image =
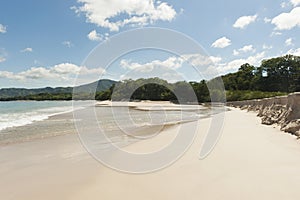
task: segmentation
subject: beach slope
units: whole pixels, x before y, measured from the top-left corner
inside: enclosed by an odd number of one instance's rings
[[[194,200],[203,199],[210,200],[223,199],[238,200],[263,199],[278,200],[284,199],[295,200],[300,198],[300,177],[298,173],[300,168],[300,142],[293,136],[284,134],[276,127],[261,125],[260,120],[255,114],[235,109],[226,112],[222,136],[212,153],[203,160],[199,159],[200,150],[206,133],[210,126],[211,118],[203,119],[196,122],[186,123],[180,126],[194,126],[197,122],[199,127],[196,138],[189,150],[177,162],[170,166],[154,173],[135,175],[118,172],[103,166],[87,154],[75,135],[68,135],[1,147],[0,152],[0,183],[1,199],[20,199],[25,200],[46,199],[68,199],[72,200],[95,199],[115,200],[124,199],[137,200],[164,199],[180,200],[185,199]],[[162,147],[172,141],[179,126],[167,129],[156,137],[138,142],[124,148],[128,151],[137,152],[150,152]]]

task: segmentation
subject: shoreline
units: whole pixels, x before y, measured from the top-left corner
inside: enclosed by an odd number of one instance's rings
[[[228,106],[239,108],[243,110],[254,111],[258,113],[257,116],[261,117],[262,124],[271,125],[275,124],[279,126],[282,131],[287,132],[300,138],[300,92],[295,92],[297,93],[292,93],[286,96],[277,97],[242,101],[230,102],[227,103]]]
[[[60,200],[104,199],[108,200],[121,199],[162,199],[197,199],[202,198],[210,200],[219,199],[272,199],[276,200],[287,199],[299,199],[300,191],[290,186],[299,184],[300,180],[297,175],[300,164],[300,143],[292,136],[283,133],[277,128],[260,124],[260,119],[253,113],[231,108],[231,111],[226,112],[223,133],[217,145],[210,155],[203,160],[199,160],[200,147],[210,126],[211,118],[202,119],[196,122],[186,123],[164,131],[155,137],[146,140],[142,140],[124,147],[125,151],[136,152],[150,152],[158,149],[169,143],[176,135],[176,130],[182,126],[188,127],[199,124],[196,138],[192,145],[179,160],[170,166],[154,173],[135,175],[118,172],[104,166],[90,156],[82,146],[76,134],[72,134],[0,147],[0,173],[1,177],[0,184],[2,198],[15,200],[56,199]]]
[[[153,101],[131,102],[117,102],[105,101],[101,102],[97,101],[87,103],[85,108],[81,107],[80,108],[76,108],[77,105],[70,110],[56,113],[48,114],[47,118],[39,120],[35,120],[27,124],[13,127],[9,127],[0,131],[0,146],[5,146],[20,143],[46,139],[52,137],[56,137],[68,134],[77,134],[75,126],[73,117],[74,111],[85,109],[95,106],[96,107],[126,107],[137,110],[142,111],[157,111],[150,108],[160,108],[157,110],[175,111],[179,111],[184,110],[181,105],[174,104],[168,101]],[[181,123],[187,123],[188,121],[184,121],[168,122],[163,126],[174,126]],[[37,130],[42,128],[49,132],[45,134],[39,134],[32,136],[32,132],[36,132]],[[57,127],[57,122],[64,131],[58,130],[54,133],[49,135],[48,133],[52,131],[51,127]],[[66,129],[63,124],[61,124],[65,122],[68,124]],[[25,136],[18,136],[19,134],[25,132]],[[13,138],[13,134],[17,136],[19,138]],[[195,110],[195,106],[193,106],[192,110],[193,111]],[[196,108],[203,108],[200,105]],[[77,101],[80,103],[83,101]],[[153,126],[157,126],[154,123]]]

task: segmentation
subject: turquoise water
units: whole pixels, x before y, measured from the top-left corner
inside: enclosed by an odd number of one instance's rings
[[[27,125],[32,123],[36,121],[41,121],[47,119],[51,116],[62,113],[72,111],[73,107],[71,101],[39,101],[41,102],[35,101],[13,101],[9,102],[0,102],[0,132],[5,129],[15,127]]]
[[[15,102],[0,102],[0,144],[6,144],[25,141],[29,141],[42,138],[62,135],[72,133],[76,133],[82,129],[84,133],[98,132],[101,131],[105,132],[106,136],[115,142],[119,141],[123,142],[125,136],[130,136],[142,138],[157,134],[162,128],[180,123],[197,120],[208,117],[213,114],[209,108],[203,107],[200,109],[186,109],[183,105],[182,110],[143,110],[125,107],[95,107],[95,101],[76,101],[74,108],[72,101],[17,101]]]

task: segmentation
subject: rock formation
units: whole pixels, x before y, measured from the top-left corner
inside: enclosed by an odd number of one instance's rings
[[[246,109],[249,111],[254,111],[258,112],[258,116],[262,118],[262,123],[267,125],[278,124],[281,128],[282,131],[288,132],[297,136],[300,137],[300,92],[296,92],[298,93],[293,93],[288,95],[288,96],[269,98],[258,100],[250,100],[244,101],[228,102],[227,104],[228,106],[237,107],[242,109]]]

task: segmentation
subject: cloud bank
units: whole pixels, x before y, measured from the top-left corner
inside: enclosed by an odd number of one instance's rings
[[[156,0],[117,0],[78,0],[76,1],[82,5],[71,7],[76,13],[85,15],[87,22],[95,24],[100,27],[107,28],[111,31],[119,31],[120,28],[127,25],[136,26],[144,26],[150,24],[152,24],[157,21],[172,21],[175,17],[177,13],[172,6],[165,2],[160,1]]]

